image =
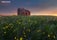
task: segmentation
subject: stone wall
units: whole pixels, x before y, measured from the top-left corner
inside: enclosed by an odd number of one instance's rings
[[[29,16],[30,15],[30,11],[23,8],[18,8],[17,13],[19,15]]]

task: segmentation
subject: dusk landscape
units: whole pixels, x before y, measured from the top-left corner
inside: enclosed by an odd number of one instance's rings
[[[0,40],[57,40],[57,0],[0,0]]]
[[[57,16],[57,0],[0,0],[0,15],[17,15],[17,9],[19,8],[23,8],[27,9],[31,11],[31,15],[50,15]]]

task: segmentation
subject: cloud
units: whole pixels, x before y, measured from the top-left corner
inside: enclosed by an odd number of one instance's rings
[[[11,1],[1,1],[1,3],[11,3]]]

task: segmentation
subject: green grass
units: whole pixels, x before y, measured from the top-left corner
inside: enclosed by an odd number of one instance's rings
[[[54,17],[48,16],[7,16],[3,17],[0,17],[0,40],[23,40],[21,39],[26,40],[57,40],[57,17],[52,16]]]

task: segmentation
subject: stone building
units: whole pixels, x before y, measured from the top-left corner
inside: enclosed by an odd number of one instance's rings
[[[29,16],[30,15],[30,11],[23,8],[18,8],[17,13],[17,15]]]

